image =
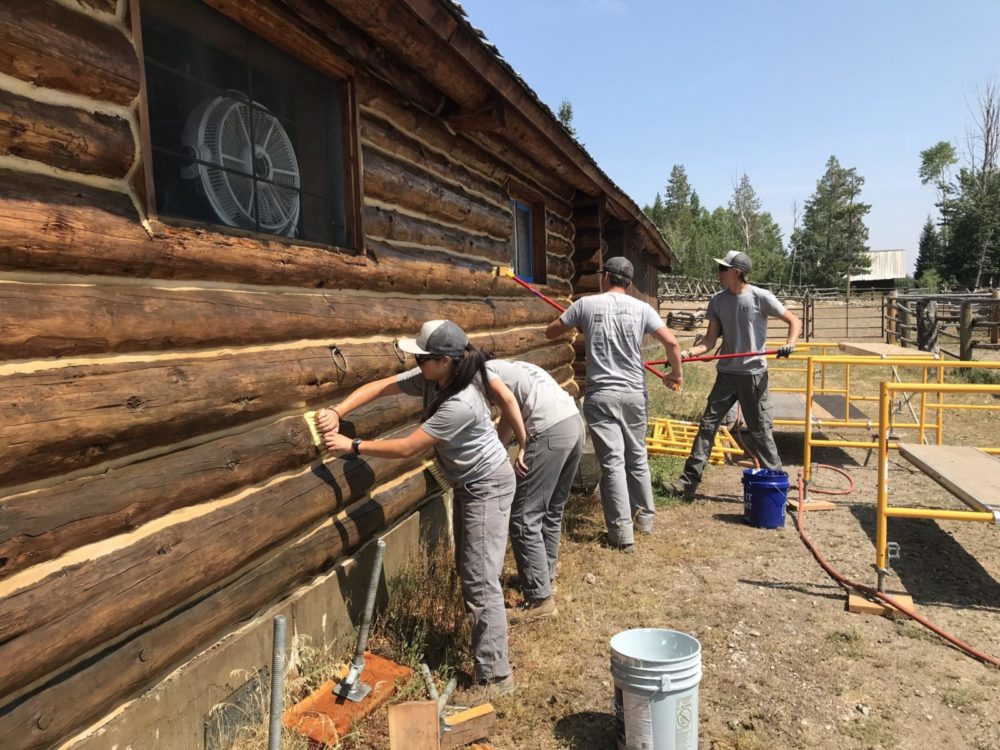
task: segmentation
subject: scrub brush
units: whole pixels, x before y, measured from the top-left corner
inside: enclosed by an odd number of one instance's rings
[[[322,453],[325,449],[324,441],[316,423],[316,410],[308,411],[303,414],[303,418],[308,428],[313,443]]]

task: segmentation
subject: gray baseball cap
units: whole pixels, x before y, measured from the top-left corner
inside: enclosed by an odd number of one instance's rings
[[[607,260],[604,264],[604,271],[619,276],[632,280],[634,273],[634,266],[628,259],[622,256],[616,256]]]
[[[444,356],[461,357],[469,343],[469,339],[462,329],[454,323],[448,320],[431,320],[423,324],[416,338],[399,338],[398,345],[401,350],[413,354],[426,354]]]
[[[728,267],[736,268],[750,274],[752,267],[752,262],[749,256],[742,252],[732,250],[726,253],[723,259],[715,258],[715,262],[721,265]]]

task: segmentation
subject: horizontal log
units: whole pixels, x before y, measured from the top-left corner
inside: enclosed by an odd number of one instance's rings
[[[573,256],[576,249],[572,242],[558,235],[552,234],[547,234],[546,239],[546,251],[551,254],[569,258]]]
[[[292,416],[236,434],[46,487],[10,495],[0,505],[5,524],[0,528],[0,578],[8,577],[33,564],[52,559],[69,550],[120,533],[124,533],[173,510],[209,500],[307,463],[316,455],[299,416]],[[499,355],[539,358],[538,365],[556,367],[572,358],[564,346],[546,346],[541,331],[521,331],[473,336],[474,342]],[[350,420],[360,435],[386,431],[417,415],[420,404],[407,396],[381,400],[350,415]],[[534,345],[544,347],[540,352],[527,349]]]
[[[238,0],[204,0],[208,5],[269,42],[296,57],[309,66],[337,79],[350,77],[354,71],[353,67],[341,52],[332,48],[328,39],[317,33],[281,3],[273,0],[255,0],[249,3]]]
[[[364,166],[364,188],[366,196],[414,212],[422,214],[431,219],[459,225],[470,231],[485,233],[493,237],[505,240],[509,239],[513,224],[512,213],[464,192],[436,178],[424,171],[370,149],[366,149],[363,156]]]
[[[318,456],[302,417],[295,415],[231,436],[47,487],[7,497],[1,506],[5,522],[0,531],[0,580],[36,564],[55,558],[72,549],[133,530],[147,522],[179,508],[196,505],[301,466]],[[419,400],[399,395],[364,407],[350,417],[359,434],[381,433],[420,415]]]
[[[89,354],[250,345],[301,339],[330,339],[412,333],[426,320],[438,318],[444,305],[451,319],[465,329],[502,328],[545,321],[549,313],[533,303],[521,299],[451,300],[348,295],[336,292],[264,293],[225,290],[195,290],[103,285],[73,285],[0,282],[0,358],[25,359]]]
[[[547,204],[546,219],[546,224],[547,232],[551,234],[556,234],[572,243],[575,232],[575,227],[571,219],[563,217],[560,212],[570,215],[571,207],[562,205],[554,206]]]
[[[218,430],[226,430],[331,396],[340,389],[351,388],[412,366],[412,360],[401,364],[390,343],[348,343],[340,348],[347,370],[338,369],[327,346],[240,353],[209,358],[161,360],[124,364],[95,364],[0,377],[0,441],[8,447],[0,454],[0,488],[72,472],[154,447],[169,445]],[[510,346],[512,352],[526,350],[528,342],[538,340],[539,329],[527,328],[516,331],[471,337],[483,347]]]
[[[44,103],[0,89],[0,155],[15,156],[65,170],[114,178],[124,177],[134,159],[135,147],[129,123],[122,117],[88,111],[69,106],[62,106]]]
[[[283,6],[292,12],[301,22],[332,43],[334,48],[344,50],[366,70],[359,71],[358,81],[363,85],[371,76],[365,74],[370,71],[383,81],[387,81],[408,100],[416,103],[427,111],[437,111],[445,105],[446,97],[412,69],[403,63],[336,11],[330,4],[311,0],[264,0],[256,0],[251,6],[243,0],[210,0],[216,6],[226,5],[251,14],[261,13],[257,6]]]
[[[586,230],[599,231],[603,225],[605,218],[605,214],[603,208],[596,204],[584,204],[576,203],[574,207],[571,221],[577,234],[574,240],[578,238],[579,233]]]
[[[102,556],[82,562],[20,588],[15,581],[0,588],[0,683],[9,691],[17,690],[96,647],[225,579],[265,553],[413,465],[409,462],[373,458],[347,461],[332,458],[326,462],[239,496],[232,502],[203,515],[175,523]],[[544,354],[530,358],[538,365],[565,362],[565,353],[549,347]],[[411,425],[397,434],[409,433]]]
[[[377,117],[422,143],[458,162],[494,184],[504,184],[510,175],[490,152],[464,138],[449,132],[440,119],[427,113],[410,103],[394,89],[383,83],[370,78],[360,81],[358,89],[358,105],[363,108],[366,118]]]
[[[469,76],[467,67],[448,45],[444,44],[417,18],[393,0],[338,0],[335,9],[377,43],[397,56],[450,98],[464,107],[477,108],[491,99],[491,91],[478,76]]]
[[[24,697],[0,708],[0,736],[17,737],[22,750],[41,750],[55,744],[129,698],[140,694],[177,666],[296,587],[331,568],[336,561],[356,550],[363,542],[415,508],[437,485],[427,472],[421,472],[358,503],[322,527],[283,548],[220,589],[148,623],[146,627],[109,646],[100,656],[59,674]]]
[[[494,97],[490,102],[475,110],[462,110],[443,115],[449,127],[457,132],[480,131],[500,131],[506,126],[506,116],[505,105],[501,99]]]
[[[369,237],[414,244],[421,247],[443,249],[455,253],[482,258],[501,264],[509,264],[511,255],[509,241],[478,234],[471,234],[463,230],[410,216],[378,206],[366,205],[364,211],[365,231]]]
[[[601,291],[600,286],[600,281],[601,275],[596,273],[579,276],[574,283],[574,291],[575,295],[583,295],[597,293]]]
[[[157,236],[151,239],[139,224],[133,206],[124,195],[49,177],[0,170],[0,269],[111,275],[150,278],[228,282],[384,292],[519,296],[527,297],[531,294],[508,279],[495,279],[494,263],[416,248],[393,249],[384,243],[368,240],[368,246],[374,250],[375,259],[319,248],[159,223]],[[446,236],[455,238],[457,252],[477,247],[478,237],[449,231]],[[489,240],[489,248],[508,253],[506,244]],[[569,288],[555,287],[565,294]]]
[[[56,0],[32,0],[29,6],[19,0],[0,0],[0,71],[38,86],[55,89],[121,105],[128,105],[139,93],[139,65],[134,47],[122,30],[72,10]]]
[[[335,456],[291,476],[285,476],[208,513],[174,523],[134,541],[111,540],[126,545],[13,591],[9,588],[17,579],[0,586],[5,595],[0,601],[0,680],[4,696],[71,662],[89,650],[182,603],[204,589],[218,585],[266,553],[367,494],[373,487],[418,466],[423,457],[406,461],[374,458],[346,461]]]
[[[555,276],[560,278],[569,280],[573,278],[574,272],[574,267],[572,261],[562,256],[546,254],[548,276]]]
[[[532,297],[531,293],[513,281],[496,275],[497,266],[489,262],[447,255],[439,252],[411,247],[398,247],[376,240],[368,240],[369,258],[376,264],[381,264],[383,260],[391,259],[391,264],[385,263],[387,280],[398,285],[400,291],[438,293],[444,290],[460,292],[469,296],[491,296],[506,297],[511,296]],[[571,275],[557,279],[548,279],[547,284],[535,287],[548,296],[555,298],[568,297],[572,290],[569,280]]]
[[[427,147],[390,123],[373,116],[368,115],[361,118],[360,128],[363,143],[387,153],[406,163],[415,164],[445,180],[459,185],[471,195],[480,197],[498,206],[509,208],[510,196],[497,182],[491,181],[483,177],[438,151]]]
[[[602,244],[602,234],[600,229],[578,229],[573,242],[575,250],[574,255],[578,257],[588,257],[594,253]]]
[[[516,146],[500,137],[499,134],[477,132],[464,134],[470,140],[484,150],[494,155],[509,173],[550,194],[557,199],[568,204],[576,193],[576,189],[557,175],[541,166],[538,161],[528,156]]]

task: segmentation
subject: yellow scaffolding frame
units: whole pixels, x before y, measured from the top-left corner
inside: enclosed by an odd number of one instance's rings
[[[939,382],[928,383],[925,375],[921,383],[884,382],[880,383],[878,437],[878,468],[876,522],[876,567],[879,591],[884,591],[885,576],[888,572],[888,518],[893,517],[916,518],[994,523],[1000,523],[1000,517],[994,512],[979,510],[962,511],[928,508],[890,507],[888,503],[888,454],[890,449],[898,449],[898,443],[891,440],[893,429],[899,425],[892,422],[890,408],[894,393],[920,393],[922,408],[928,394],[938,394],[937,403],[932,405],[938,412],[937,445],[942,445],[940,415],[946,407],[942,400],[945,393],[987,393],[1000,394],[1000,384],[947,384],[942,382],[943,369],[939,369]],[[949,363],[945,366],[986,368],[1000,368],[1000,362]],[[998,448],[978,448],[983,452],[996,454],[1000,452]],[[984,405],[949,405],[970,407]],[[999,407],[984,406],[995,410]]]
[[[646,438],[647,453],[651,455],[667,455],[686,457],[690,454],[693,442],[699,430],[698,423],[662,418],[649,419],[650,430]],[[709,459],[710,464],[720,465],[727,462],[727,458],[744,453],[726,426],[720,426],[715,438]]]
[[[825,357],[810,357],[807,362],[805,397],[806,412],[803,420],[782,420],[783,424],[791,423],[803,425],[805,437],[803,463],[804,478],[807,483],[811,479],[812,451],[815,447],[864,448],[875,450],[879,447],[876,439],[866,440],[821,439],[813,437],[813,431],[824,427],[843,429],[868,429],[874,434],[876,420],[852,420],[847,417],[852,401],[878,401],[881,397],[861,396],[851,393],[849,380],[851,367],[876,367],[880,366],[917,368],[921,370],[921,385],[929,388],[912,391],[921,393],[916,422],[894,422],[893,429],[914,429],[918,431],[918,441],[923,442],[927,432],[934,432],[936,445],[943,445],[943,426],[944,410],[969,410],[977,405],[945,404],[940,392],[936,403],[929,403],[927,395],[934,392],[934,387],[944,384],[945,370],[968,369],[999,369],[999,361],[957,361],[951,362],[903,357],[878,358],[852,355]],[[813,399],[816,394],[835,393],[845,396],[845,419],[820,420],[813,417]],[[846,386],[842,389],[816,387],[814,382],[816,366],[823,368],[827,365],[845,365]],[[987,453],[1000,454],[1000,448],[989,446],[980,449]],[[935,384],[929,381],[931,370],[935,370]],[[932,420],[928,420],[928,411],[936,412]]]

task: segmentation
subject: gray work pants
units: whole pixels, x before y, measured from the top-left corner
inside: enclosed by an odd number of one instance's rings
[[[715,435],[723,419],[737,401],[740,405],[751,443],[747,446],[760,462],[761,467],[780,470],[782,466],[775,443],[772,430],[773,424],[768,392],[768,371],[754,374],[736,374],[718,371],[716,381],[709,395],[696,438],[680,479],[685,486],[692,489],[699,484],[713,445]]]
[[[584,415],[591,432],[596,454],[602,469],[600,484],[602,503],[610,545],[627,545],[633,543],[633,514],[642,531],[652,531],[655,513],[645,441],[647,429],[646,398],[644,391],[599,391],[587,394],[584,405]]]
[[[454,488],[453,527],[456,549],[456,562],[466,610],[472,624],[472,649],[476,680],[489,680],[505,677],[511,673],[509,660],[505,604],[500,580],[506,548],[509,517],[516,481],[513,467],[505,460],[492,474],[483,479],[459,485]]]
[[[530,600],[541,600],[551,596],[551,583],[554,578],[561,533],[563,514],[581,458],[585,440],[582,420],[578,415],[563,420],[531,438],[526,446],[525,461],[529,468],[528,474],[518,479],[511,512],[510,525],[511,542],[524,597]]]

